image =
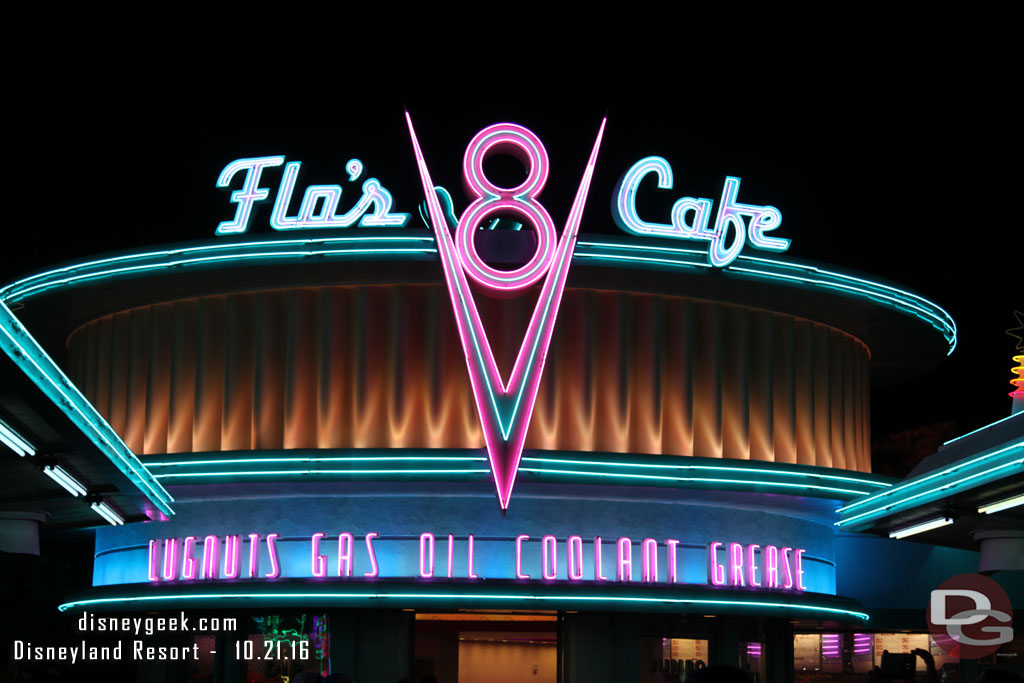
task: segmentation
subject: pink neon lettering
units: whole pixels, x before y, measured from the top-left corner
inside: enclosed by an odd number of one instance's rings
[[[555,537],[551,535],[545,535],[542,539],[542,577],[546,580],[554,580],[557,576],[557,541]]]
[[[201,572],[201,578],[206,579],[215,579],[219,578],[219,559],[218,555],[219,547],[219,538],[214,535],[209,535],[204,539],[203,546],[203,556]]]
[[[194,557],[194,550],[197,537],[191,536],[185,537],[183,557],[182,580],[193,580],[197,578],[198,568],[198,563]]]
[[[783,547],[781,551],[781,555],[784,579],[783,586],[784,589],[791,589],[794,584],[790,561],[790,554],[793,548]]]
[[[453,561],[454,539],[453,534],[449,533],[448,535],[447,558],[447,578],[452,578],[453,574]]]
[[[155,540],[149,540],[148,565],[148,580],[152,582],[159,581],[158,565],[159,561],[158,552],[158,542]]]
[[[364,576],[370,578],[375,578],[379,575],[379,570],[372,541],[380,535],[375,532],[371,532],[365,535],[365,541],[369,558],[371,565],[371,572],[364,572]]]
[[[620,537],[617,542],[617,580],[620,582],[632,580],[631,540],[627,537]]]
[[[803,554],[806,552],[805,549],[797,549],[795,553],[795,560],[794,560],[796,580],[796,588],[800,591],[805,591],[806,587],[803,582],[803,573],[804,575],[802,560]]]
[[[230,579],[238,578],[240,574],[240,564],[239,560],[241,545],[241,537],[238,535],[227,535],[225,541],[224,570],[224,577]]]
[[[602,568],[602,558],[601,537],[597,536],[594,540],[594,573],[595,581],[608,581],[607,577],[603,575]]]
[[[249,541],[249,550],[248,577],[253,578],[258,577],[259,567],[259,534],[251,533],[248,535]]]
[[[462,344],[469,368],[469,376],[484,433],[491,468],[501,509],[508,507],[553,330],[606,121],[602,123],[560,240],[552,249],[554,227],[544,207],[534,200],[546,181],[547,155],[538,137],[525,128],[512,124],[497,124],[480,131],[471,142],[464,158],[464,179],[478,197],[463,214],[453,240],[440,205],[408,112],[405,115]],[[498,369],[466,275],[494,290],[519,290],[537,281],[547,273],[508,382],[504,382]],[[525,266],[509,272],[492,269],[480,260],[473,245],[477,224],[473,222],[497,210],[512,211],[526,217],[538,233],[538,250]],[[489,150],[502,151],[514,146],[524,153],[530,169],[521,190],[495,187],[483,174],[482,163]]]
[[[657,541],[652,538],[647,538],[642,541],[641,549],[642,553],[642,582],[658,582],[658,574]]]
[[[761,582],[757,579],[757,573],[758,567],[755,562],[755,553],[761,546],[757,544],[752,544],[747,547],[747,585],[753,587],[761,586]]]
[[[474,571],[474,537],[471,533],[468,537],[468,565],[467,578],[474,579],[480,578]]]
[[[432,578],[434,575],[434,562],[435,540],[433,533],[426,532],[420,535],[420,549],[419,574],[421,578]]]
[[[161,574],[161,578],[166,581],[178,579],[178,570],[179,564],[178,560],[179,540],[175,538],[164,539],[163,556],[163,565]]]
[[[779,586],[778,547],[771,545],[765,547],[765,586],[771,588],[776,588]]]
[[[724,543],[718,542],[713,542],[708,545],[707,555],[708,567],[708,579],[711,584],[717,586],[721,586],[726,585],[726,576],[725,567],[717,561],[717,555],[718,549],[722,547]]]
[[[581,536],[570,536],[568,539],[568,576],[570,580],[577,581],[582,580],[583,576],[583,542]]]
[[[272,533],[267,535],[266,539],[271,565],[271,571],[265,575],[265,578],[278,578],[280,575],[280,568],[275,543],[280,534]]]
[[[737,543],[729,543],[729,550],[728,558],[729,566],[729,577],[730,585],[735,586],[745,586],[743,571],[743,548],[741,544]]]
[[[326,555],[320,555],[320,539],[326,537],[326,533],[318,532],[312,535],[311,552],[311,566],[312,576],[320,578],[326,577],[327,571],[327,560]]]
[[[530,578],[530,575],[526,574],[522,571],[522,542],[527,539],[529,539],[529,535],[520,535],[516,537],[516,558],[515,573],[516,579],[522,580]]]
[[[666,539],[667,553],[668,575],[668,583],[677,583],[677,549],[679,541],[675,539]]]
[[[322,579],[327,576],[327,555],[323,555],[319,554],[319,540],[327,537],[327,533],[319,531],[313,533],[312,544],[312,571],[315,578]]]
[[[354,538],[352,534],[347,532],[342,532],[338,538],[338,557],[337,576],[351,577],[353,575],[354,557]]]

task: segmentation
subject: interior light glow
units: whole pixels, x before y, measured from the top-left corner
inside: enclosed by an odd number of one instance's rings
[[[86,599],[61,604],[57,607],[62,612],[85,606],[123,602],[183,601],[232,599],[236,600],[257,599],[285,600],[292,599],[317,601],[376,600],[384,599],[405,600],[415,599],[516,601],[521,600],[544,602],[594,602],[716,606],[730,607],[775,608],[805,612],[819,612],[857,618],[866,621],[870,616],[862,612],[801,602],[764,601],[752,599],[717,599],[657,597],[610,595],[539,595],[526,593],[516,594],[497,594],[378,592],[353,593],[333,592],[272,593],[250,592],[233,592],[229,593],[146,595],[129,595],[117,597]]]
[[[1024,505],[1024,493],[1010,498],[995,502],[983,505],[977,508],[977,512],[985,514],[991,514],[1022,505]]]
[[[897,530],[890,532],[889,537],[893,539],[900,539],[955,523],[953,519],[949,517],[941,517]]]
[[[23,457],[27,455],[34,456],[36,452],[35,447],[4,421],[0,419],[0,441],[9,447],[14,452]]]
[[[87,495],[87,489],[79,481],[58,465],[48,465],[43,468],[43,472],[75,497]]]
[[[93,510],[111,524],[115,526],[124,524],[124,517],[105,501],[93,502],[90,506]]]

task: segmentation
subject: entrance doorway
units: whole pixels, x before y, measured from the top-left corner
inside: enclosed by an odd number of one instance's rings
[[[558,666],[558,617],[556,612],[518,611],[477,611],[468,610],[450,613],[417,612],[415,616],[413,681],[419,683],[427,676],[434,676],[438,683],[556,683]]]

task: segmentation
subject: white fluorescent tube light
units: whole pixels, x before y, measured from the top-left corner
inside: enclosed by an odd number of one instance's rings
[[[945,526],[953,523],[955,521],[950,517],[942,517],[890,532],[889,537],[895,539],[899,539]]]
[[[92,503],[90,507],[112,525],[124,525],[124,518],[119,514],[105,502],[100,502],[98,503]]]
[[[26,440],[6,423],[0,420],[0,441],[10,448],[20,456],[35,455],[36,451],[34,446]]]
[[[981,506],[976,510],[980,513],[990,514],[1012,508],[1024,504],[1024,493],[1013,497]]]
[[[77,497],[86,495],[87,491],[85,487],[77,480],[58,465],[56,466],[45,466],[42,471],[52,479],[73,495]]]

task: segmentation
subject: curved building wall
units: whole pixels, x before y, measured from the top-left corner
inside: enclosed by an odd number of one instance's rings
[[[69,338],[70,377],[137,454],[295,448],[483,448],[484,442],[444,284],[315,287],[208,296],[146,306],[109,315],[81,326]],[[664,454],[749,459],[870,471],[868,407],[869,350],[862,342],[840,330],[785,314],[727,304],[660,295],[566,289],[526,445],[530,449]],[[492,301],[478,298],[499,366],[508,374],[534,301]]]

